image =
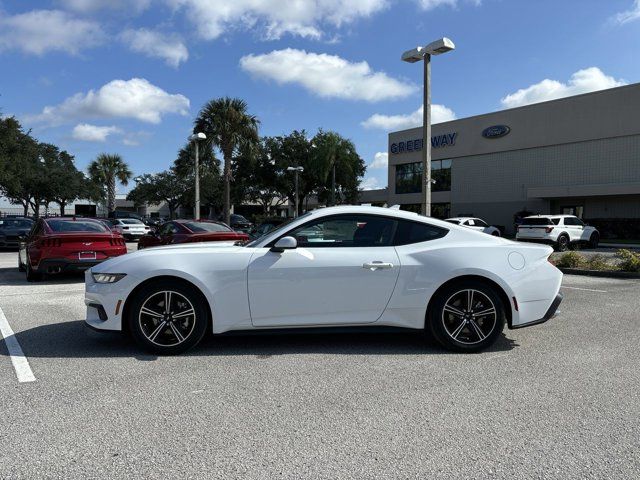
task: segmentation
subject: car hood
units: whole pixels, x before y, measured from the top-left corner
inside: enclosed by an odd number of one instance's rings
[[[202,242],[200,243],[189,243],[166,246],[161,246],[140,250],[116,257],[110,259],[95,266],[90,269],[94,272],[106,272],[127,273],[131,267],[141,261],[152,260],[162,266],[165,257],[178,257],[182,254],[202,252],[208,256],[219,254],[231,255],[235,253],[246,252],[245,247],[234,245],[234,242]]]

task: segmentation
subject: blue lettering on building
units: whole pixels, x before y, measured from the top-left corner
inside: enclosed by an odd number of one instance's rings
[[[416,139],[414,140],[402,141],[390,144],[390,152],[393,154],[416,151],[421,151],[423,147],[423,139]],[[432,148],[439,148],[456,145],[455,144],[457,137],[457,132],[438,135],[431,137],[431,142]]]

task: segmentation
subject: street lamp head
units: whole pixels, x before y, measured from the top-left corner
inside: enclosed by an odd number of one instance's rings
[[[444,37],[431,43],[424,47],[417,47],[411,50],[409,50],[403,53],[401,59],[406,62],[413,63],[423,60],[426,54],[433,55],[439,55],[455,49],[455,44],[449,39]]]
[[[401,57],[402,61],[410,63],[415,63],[422,60],[424,57],[424,47],[416,47],[416,48],[404,52]]]
[[[199,132],[191,135],[189,138],[190,141],[197,141],[204,140],[206,139],[206,135],[204,133],[200,132]]]
[[[434,55],[439,55],[450,51],[455,49],[455,44],[448,38],[444,37],[431,43],[425,47],[426,54]]]

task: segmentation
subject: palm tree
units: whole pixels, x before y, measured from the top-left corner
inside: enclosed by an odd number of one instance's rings
[[[226,223],[230,224],[230,198],[231,162],[233,157],[243,145],[254,143],[258,141],[258,130],[259,120],[254,116],[247,113],[247,105],[245,101],[237,98],[224,97],[210,101],[203,106],[196,119],[194,132],[202,132],[207,135],[207,148],[218,147],[222,153],[224,161],[224,216]]]
[[[91,179],[98,184],[106,186],[107,192],[107,208],[109,213],[115,211],[116,180],[126,186],[133,175],[126,163],[120,155],[101,153],[96,159],[92,161],[88,167],[88,172]]]

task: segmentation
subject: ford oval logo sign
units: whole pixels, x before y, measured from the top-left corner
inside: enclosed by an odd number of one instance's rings
[[[482,135],[483,137],[492,139],[494,138],[498,138],[502,137],[506,135],[511,131],[510,127],[503,125],[494,125],[496,126],[491,126],[483,130]]]

